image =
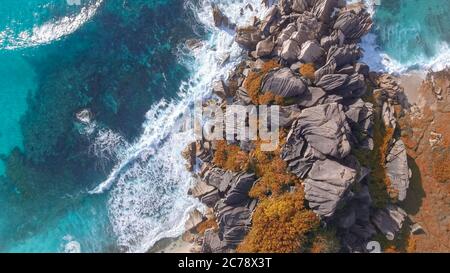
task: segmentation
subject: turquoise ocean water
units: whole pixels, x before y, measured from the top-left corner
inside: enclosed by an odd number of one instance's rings
[[[193,18],[204,14],[193,14],[191,6],[180,0],[81,0],[81,5],[69,5],[67,0],[2,0],[0,7],[0,153],[0,252],[57,252],[72,251],[97,252],[134,251],[129,246],[156,229],[158,236],[173,226],[173,218],[180,218],[172,211],[190,206],[188,201],[178,202],[184,192],[178,190],[176,180],[168,180],[169,173],[174,172],[173,177],[182,177],[172,169],[170,159],[162,156],[142,159],[139,149],[147,149],[142,134],[150,139],[160,133],[155,123],[164,130],[164,119],[152,124],[152,106],[164,100],[176,99],[183,85],[191,80],[193,70],[187,63],[181,45],[189,38],[203,38],[210,41],[220,40],[220,35],[207,31]],[[376,52],[386,54],[398,64],[408,67],[437,62],[449,41],[449,0],[383,0],[375,13],[376,27],[372,34],[377,48]],[[95,133],[90,133],[75,119],[75,114],[82,109],[90,109],[95,120]],[[115,178],[117,186],[104,194],[88,194],[92,189],[111,177]],[[247,0],[219,1],[224,11],[228,6],[238,19],[240,7],[245,7]],[[142,163],[133,164],[123,156],[123,150],[153,167],[142,170]],[[206,56],[198,69],[207,76],[209,61]],[[218,43],[211,51],[231,47]],[[167,147],[160,152],[170,154],[172,147]],[[188,1],[194,3],[206,5],[209,1]]]
[[[175,96],[182,81],[189,77],[187,68],[178,62],[178,45],[188,38],[199,37],[194,32],[193,25],[181,1],[164,0],[134,1],[110,0],[104,1],[82,0],[80,5],[69,5],[67,0],[3,0],[0,6],[0,151],[2,158],[0,172],[0,252],[56,252],[81,250],[85,252],[106,251],[127,251],[119,247],[109,221],[107,206],[108,195],[91,195],[86,192],[106,178],[114,162],[99,159],[90,152],[93,140],[79,133],[75,117],[77,111],[87,108],[93,113],[98,127],[108,128],[117,132],[128,142],[139,136],[146,112],[154,102]]]
[[[366,61],[375,69],[382,69],[394,72],[404,71],[416,69],[433,70],[441,70],[447,66],[450,62],[450,15],[450,1],[446,0],[379,0],[365,2],[377,2],[381,5],[374,5],[374,27],[372,32],[364,41],[364,45],[366,49]]]

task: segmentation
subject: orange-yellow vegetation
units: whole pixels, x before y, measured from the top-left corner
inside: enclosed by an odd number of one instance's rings
[[[319,219],[313,212],[305,207],[304,195],[302,191],[294,191],[262,200],[258,205],[253,216],[253,223],[252,228],[244,240],[239,246],[237,252],[276,253],[305,252],[310,244],[311,238],[311,232],[319,227]]]
[[[450,182],[450,163],[449,165],[450,157],[450,152],[447,147],[447,149],[443,151],[442,150],[434,151],[433,152],[433,159],[434,159],[431,165],[432,165],[432,175],[434,179],[438,182],[443,183]]]
[[[258,104],[261,105],[271,105],[269,104],[283,105],[284,103],[284,99],[282,96],[276,95],[275,95],[271,92],[266,92],[263,94],[259,95],[258,100]]]
[[[215,230],[218,229],[218,225],[217,224],[216,219],[209,219],[199,224],[196,228],[197,233],[203,235],[206,230],[211,228]]]
[[[250,71],[250,72],[244,82],[244,87],[247,91],[250,98],[253,104],[257,105],[262,104],[259,99],[261,95],[260,91],[263,78],[270,70],[276,68],[280,66],[276,60],[270,60],[265,62],[260,70],[261,71]],[[271,102],[276,100],[280,100],[280,98],[276,98],[272,93],[272,97],[269,98],[267,94],[262,100],[264,102],[270,101]]]
[[[261,141],[256,141],[255,149],[251,153],[250,165],[256,174],[260,179],[251,190],[249,194],[252,198],[264,199],[270,196],[277,196],[283,193],[291,186],[300,185],[299,179],[294,174],[287,172],[287,165],[285,161],[281,159],[280,154],[281,152],[280,147],[282,145],[285,138],[285,132],[281,131],[280,134],[280,145],[275,151],[267,152],[261,151]]]
[[[328,230],[318,229],[314,234],[311,247],[310,248],[310,252],[313,253],[335,253],[339,252],[340,248],[340,243],[336,236],[336,234],[335,230]]]
[[[213,164],[214,164],[221,168],[235,172],[242,171],[247,171],[249,167],[249,154],[241,150],[239,146],[235,145],[231,145],[227,144],[227,142],[222,140],[217,142],[216,149],[213,160]]]
[[[416,241],[411,234],[408,225],[404,224],[398,233],[394,240],[388,240],[384,235],[380,234],[375,235],[373,240],[379,242],[381,246],[381,251],[388,253],[412,253],[416,251]]]
[[[309,80],[314,80],[315,78],[315,74],[314,74],[316,70],[314,64],[312,63],[306,63],[308,64],[303,64],[299,69],[299,73],[306,78],[311,79]]]

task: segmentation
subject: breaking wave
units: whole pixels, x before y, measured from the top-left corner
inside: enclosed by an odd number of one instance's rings
[[[195,100],[210,95],[212,83],[225,75],[242,60],[242,51],[234,41],[234,34],[229,31],[215,28],[213,23],[211,1],[205,0],[197,4],[187,1],[185,7],[192,10],[197,20],[208,31],[208,37],[187,56],[180,54],[180,61],[186,63],[190,69],[192,76],[189,81],[183,84],[176,99],[170,101],[162,100],[154,105],[147,114],[142,135],[126,149],[124,158],[119,160],[107,179],[89,193],[94,194],[109,193],[109,216],[120,247],[126,252],[144,252],[151,248],[156,242],[163,238],[180,236],[184,231],[184,225],[192,209],[201,207],[199,202],[187,194],[193,179],[191,173],[187,171],[181,154],[187,145],[194,140],[193,130],[182,130],[184,125],[183,118],[190,115]],[[231,21],[241,24],[248,22],[252,16],[259,16],[265,11],[259,0],[213,1],[224,11]],[[240,14],[243,9],[247,9],[243,15]],[[180,53],[186,49],[180,48]]]
[[[432,51],[437,52],[433,56],[429,56],[423,53],[417,54],[410,52],[406,46],[400,47],[398,54],[407,54],[409,57],[407,61],[401,61],[395,56],[386,53],[378,43],[378,38],[376,33],[373,31],[362,38],[361,47],[364,49],[365,53],[362,60],[370,66],[372,70],[391,73],[404,73],[410,70],[439,71],[444,69],[450,65],[450,49],[449,44],[445,41],[436,40],[432,45]],[[387,30],[387,34],[396,33],[398,37],[393,37],[390,39],[399,39],[411,34],[417,34],[422,27],[420,23],[418,23],[413,26],[392,25],[382,26]],[[347,3],[354,3],[363,2],[367,7],[369,12],[375,17],[377,10],[377,0],[347,0]],[[382,4],[383,6],[383,2],[378,2]]]
[[[86,6],[82,7],[78,14],[70,16],[66,16],[60,19],[53,21],[49,21],[42,24],[34,26],[32,29],[22,31],[18,33],[9,28],[6,29],[0,32],[0,49],[11,50],[37,46],[51,43],[75,32],[95,15],[98,9],[102,4],[104,0],[96,0]]]

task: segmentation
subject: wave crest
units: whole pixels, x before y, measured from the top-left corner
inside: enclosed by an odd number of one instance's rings
[[[38,26],[34,26],[31,30],[26,30],[19,33],[16,33],[10,29],[0,31],[0,49],[11,50],[37,46],[51,43],[51,42],[59,40],[64,37],[73,33],[76,31],[94,16],[104,0],[96,0],[96,1],[84,7],[82,7],[80,12],[73,16],[67,16],[55,21],[50,21]]]

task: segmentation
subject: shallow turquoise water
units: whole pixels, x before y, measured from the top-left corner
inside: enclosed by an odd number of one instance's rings
[[[434,62],[448,63],[450,36],[450,0],[381,0],[381,5],[376,7],[374,32],[377,36],[377,42],[383,52],[387,53],[391,57],[404,66],[419,67],[424,64],[428,64]],[[437,60],[439,56],[445,54],[447,57]]]
[[[18,52],[0,52],[0,74],[2,79],[0,82],[0,103],[1,107],[0,116],[0,154],[8,154],[12,148],[16,146],[22,147],[22,136],[19,122],[21,117],[25,112],[27,108],[26,99],[29,93],[33,93],[36,88],[35,74],[33,69]],[[4,167],[3,162],[0,162],[0,173],[4,173]]]
[[[187,39],[195,37],[190,20],[183,7],[183,1],[173,0],[139,0],[133,1],[111,0],[81,0],[82,6],[68,6],[66,0],[2,0],[0,12],[0,154],[3,160],[0,165],[0,252],[59,252],[70,251],[95,252],[127,251],[118,246],[109,220],[107,199],[108,195],[91,195],[87,192],[105,179],[114,163],[114,159],[100,160],[90,152],[93,139],[80,133],[75,117],[77,111],[88,107],[92,112],[99,128],[107,128],[119,133],[130,142],[140,134],[146,111],[158,100],[175,96],[182,81],[188,78],[188,71],[177,59],[177,46]],[[72,23],[84,8],[88,8],[97,3],[102,2],[94,15],[79,25],[64,25],[64,18],[73,18]],[[63,33],[64,35],[52,37],[48,40],[48,34]],[[177,18],[166,18],[169,12]]]

